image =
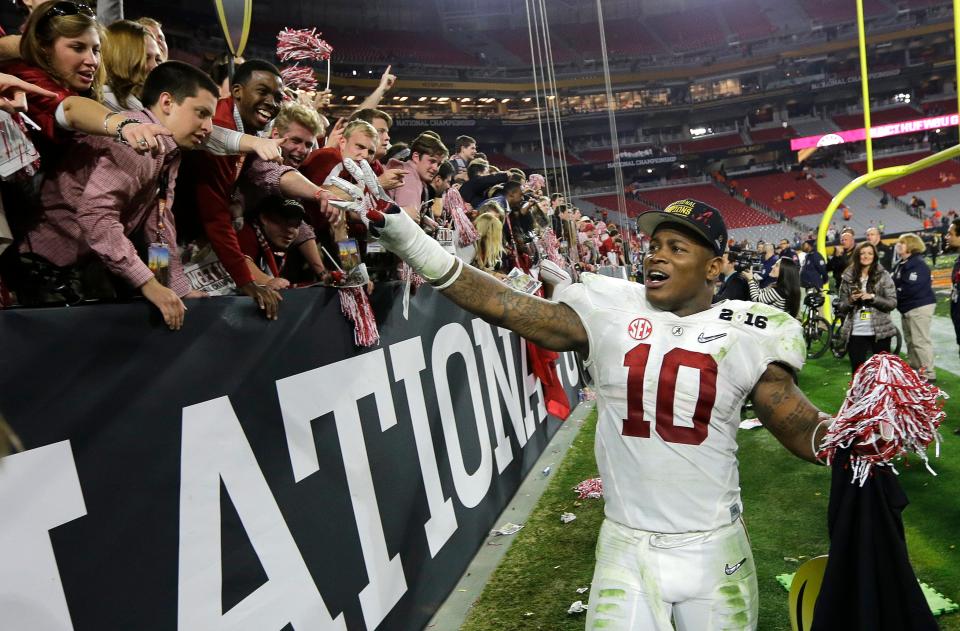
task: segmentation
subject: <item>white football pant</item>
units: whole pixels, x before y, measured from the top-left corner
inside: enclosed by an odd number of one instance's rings
[[[603,522],[596,549],[596,566],[590,593],[586,629],[601,631],[672,631],[681,631],[756,630],[758,615],[758,589],[754,563],[746,530],[740,519],[729,525],[708,532],[665,534],[636,530],[608,519]]]

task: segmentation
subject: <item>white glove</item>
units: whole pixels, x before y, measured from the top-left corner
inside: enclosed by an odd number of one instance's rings
[[[440,289],[449,286],[459,275],[462,270],[462,262],[443,248],[438,242],[430,237],[399,207],[392,205],[385,213],[374,209],[366,213],[370,223],[370,233],[377,238],[384,248],[397,255],[409,264],[413,270],[421,275],[433,284],[448,274],[454,267],[458,267],[457,271]]]

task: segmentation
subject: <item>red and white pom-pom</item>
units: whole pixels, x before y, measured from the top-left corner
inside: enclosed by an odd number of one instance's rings
[[[581,482],[572,489],[577,492],[579,499],[600,499],[603,495],[603,486],[601,478],[597,477],[597,478],[588,479]]]
[[[292,61],[313,61],[328,60],[334,49],[325,41],[320,38],[321,33],[317,32],[315,28],[309,30],[305,29],[294,29],[286,28],[277,35],[277,47],[276,54],[282,62]]]
[[[467,216],[465,202],[457,189],[451,188],[445,194],[443,198],[443,206],[450,214],[458,234],[458,246],[465,247],[474,243],[478,240],[480,236],[474,225]]]
[[[339,288],[339,295],[341,303],[341,309],[344,315],[353,322],[355,345],[362,347],[370,347],[379,343],[380,339],[377,324],[365,289],[360,287]]]
[[[295,89],[309,91],[318,89],[318,82],[314,70],[306,66],[295,65],[291,66],[283,67],[280,71],[284,84]]]
[[[540,238],[540,244],[543,249],[544,255],[551,261],[562,268],[565,268],[565,263],[559,252],[560,243],[552,229],[547,229]]]
[[[872,357],[856,371],[845,401],[823,440],[817,456],[830,464],[839,448],[852,448],[850,461],[853,472],[853,481],[858,481],[861,486],[865,483],[873,466],[884,465],[893,467],[893,459],[914,452],[932,474],[937,475],[929,465],[926,449],[931,442],[935,442],[935,456],[939,456],[940,437],[938,429],[944,417],[942,398],[949,398],[945,392],[925,381],[901,357],[886,353],[881,353]]]

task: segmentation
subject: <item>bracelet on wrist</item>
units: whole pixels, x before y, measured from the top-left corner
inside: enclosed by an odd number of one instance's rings
[[[118,113],[112,111],[107,113],[104,117],[103,122],[103,128],[106,135],[110,135],[108,127],[108,123],[110,118]]]
[[[115,141],[121,144],[125,145],[130,146],[130,143],[126,141],[122,134],[123,129],[128,125],[133,124],[141,124],[141,121],[131,118],[127,118],[119,123],[116,129],[116,134]]]

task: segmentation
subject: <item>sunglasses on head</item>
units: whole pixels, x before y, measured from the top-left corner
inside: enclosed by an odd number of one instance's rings
[[[95,14],[91,7],[85,4],[68,1],[62,1],[54,3],[44,16],[43,20],[48,20],[54,17],[58,17],[78,15],[83,15],[95,19]]]

